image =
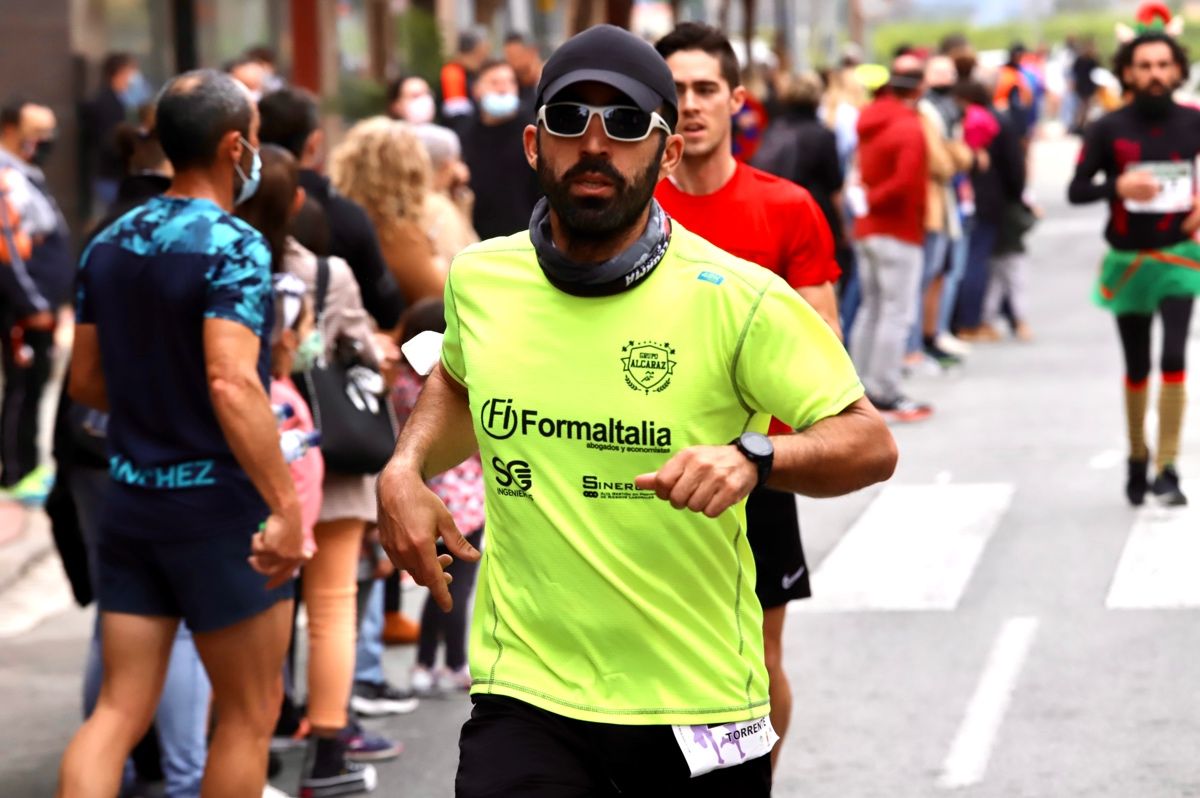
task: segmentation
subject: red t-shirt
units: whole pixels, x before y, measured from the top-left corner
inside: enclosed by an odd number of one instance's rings
[[[789,181],[740,163],[733,176],[722,188],[709,195],[689,195],[680,190],[668,178],[659,182],[654,195],[670,217],[723,250],[769,269],[782,277],[794,288],[819,285],[839,280],[840,270],[835,260],[833,235],[818,206],[807,190]]]
[[[835,259],[832,233],[818,205],[804,187],[738,162],[734,175],[723,187],[709,195],[688,195],[667,178],[659,182],[654,195],[670,217],[716,246],[736,256],[769,269],[782,277],[794,288],[820,285],[837,281],[841,273]],[[769,434],[781,434],[790,431],[790,426],[772,418]]]

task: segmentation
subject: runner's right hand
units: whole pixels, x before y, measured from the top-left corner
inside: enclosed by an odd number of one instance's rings
[[[1153,199],[1161,189],[1158,179],[1150,173],[1141,171],[1130,171],[1123,174],[1117,179],[1116,190],[1119,197],[1123,199],[1144,202]]]
[[[293,512],[281,514],[271,514],[261,528],[252,538],[251,547],[252,553],[248,560],[252,567],[260,573],[268,576],[267,590],[271,590],[284,584],[293,577],[295,570],[313,557],[306,548],[298,509]]]
[[[428,588],[432,597],[443,611],[449,612],[454,605],[448,586],[453,577],[444,570],[456,557],[471,562],[477,561],[481,555],[462,535],[442,500],[427,487],[416,471],[392,461],[382,472],[378,481],[378,525],[381,544],[396,567],[408,571],[417,583]],[[452,555],[437,555],[436,542],[439,534]]]

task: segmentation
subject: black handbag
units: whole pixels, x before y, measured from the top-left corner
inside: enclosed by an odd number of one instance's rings
[[[316,428],[320,431],[320,448],[327,470],[343,474],[374,474],[382,470],[391,456],[397,437],[397,424],[385,381],[377,370],[363,363],[358,353],[338,345],[331,360],[322,359],[296,381],[297,387],[311,408]],[[315,313],[317,327],[324,332],[324,312],[330,277],[328,259],[319,257],[316,282]]]

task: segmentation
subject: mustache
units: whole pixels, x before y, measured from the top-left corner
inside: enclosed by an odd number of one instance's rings
[[[612,181],[616,189],[624,189],[627,181],[610,162],[602,158],[590,157],[585,157],[565,172],[560,181],[564,183],[587,174],[600,174]]]

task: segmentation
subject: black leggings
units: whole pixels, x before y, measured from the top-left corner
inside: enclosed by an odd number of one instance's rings
[[[438,645],[443,640],[445,644],[445,666],[451,670],[460,670],[466,663],[467,620],[469,611],[468,601],[474,586],[479,563],[455,559],[445,570],[454,577],[449,587],[453,602],[453,609],[448,613],[443,612],[431,598],[427,595],[421,619],[417,658],[417,664],[431,669],[435,664]],[[480,546],[483,532],[481,528],[466,536],[467,541],[477,550]],[[438,543],[438,554],[449,553],[440,542]]]
[[[1169,297],[1163,300],[1159,308],[1163,326],[1163,347],[1161,359],[1161,370],[1162,374],[1183,373],[1186,369],[1186,349],[1193,304],[1193,297]],[[1151,329],[1153,315],[1117,315],[1117,323],[1125,358],[1127,382],[1132,386],[1142,385],[1148,380],[1151,369]]]

